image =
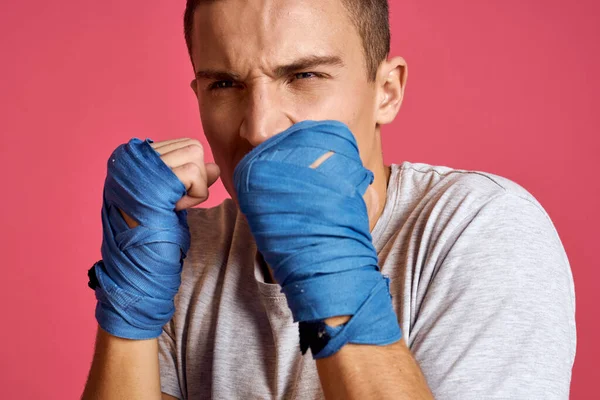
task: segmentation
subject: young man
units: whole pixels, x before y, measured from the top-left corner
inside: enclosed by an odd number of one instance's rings
[[[147,255],[147,265],[131,255],[117,259],[116,245],[103,253],[105,264],[89,277],[97,288],[99,328],[95,356],[83,398],[174,398],[267,399],[373,398],[424,399],[567,399],[576,344],[574,287],[569,263],[559,238],[546,212],[531,194],[511,180],[487,173],[407,162],[386,166],[383,162],[379,127],[393,121],[401,105],[408,72],[402,57],[389,58],[388,4],[386,0],[188,0],[185,16],[185,32],[195,76],[191,86],[197,96],[204,131],[216,161],[205,165],[199,141],[185,138],[149,144],[184,186],[183,197],[176,199],[175,211],[186,210],[191,238],[180,281],[167,274]],[[253,215],[240,194],[240,178],[236,169],[253,148],[262,151],[272,138],[308,121],[337,120],[345,124],[354,136],[362,165],[374,174],[372,183],[364,192],[364,206],[349,221],[365,219],[381,274],[389,278],[389,302],[395,312],[392,325],[382,306],[370,309],[386,323],[368,324],[364,313],[346,342],[323,357],[317,357],[316,337],[307,334],[314,359],[299,352],[299,313],[278,267],[277,246],[258,226],[274,232],[279,228],[258,213],[274,205],[262,196]],[[301,197],[309,233],[316,229],[310,215],[334,201],[336,192],[321,192],[317,184],[314,196]],[[211,209],[188,209],[206,200],[208,188],[219,176],[232,198]],[[124,201],[114,200],[129,229],[147,225],[131,204],[141,191]],[[329,339],[351,324],[355,312],[324,317]],[[336,151],[319,151],[307,166],[317,169],[340,162]],[[160,306],[174,298],[175,313],[148,306],[120,306],[119,299],[129,297]],[[289,188],[278,179],[262,179],[260,184],[268,187]],[[143,290],[164,277],[170,290]],[[300,225],[281,240],[292,243],[305,227]],[[133,173],[149,192],[155,179]],[[402,333],[378,341],[377,330]],[[115,215],[106,213],[105,225],[119,226]],[[349,282],[359,288],[362,281],[338,281],[341,292]],[[329,255],[337,246],[332,236]],[[132,277],[122,280],[115,271]],[[310,175],[304,168],[299,179]]]

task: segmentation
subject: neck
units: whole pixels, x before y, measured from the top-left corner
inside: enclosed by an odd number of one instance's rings
[[[370,169],[374,174],[374,181],[367,191],[364,197],[369,218],[369,225],[370,231],[372,231],[382,214],[386,204],[387,198],[387,190],[391,173],[391,167],[382,163],[376,168]]]
[[[375,135],[369,158],[365,163],[365,167],[372,171],[374,175],[374,180],[367,190],[363,197],[366,203],[369,220],[369,226],[371,233],[381,216],[385,207],[387,199],[387,190],[391,173],[391,167],[384,164],[382,151],[381,134],[378,126]]]

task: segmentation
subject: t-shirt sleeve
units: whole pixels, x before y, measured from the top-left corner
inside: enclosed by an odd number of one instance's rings
[[[159,358],[161,389],[162,392],[180,399],[184,399],[181,389],[178,375],[176,343],[174,334],[173,321],[172,320],[164,326],[161,334],[158,338]]]
[[[557,232],[548,215],[536,201],[507,192],[493,199],[452,228],[443,246],[446,250],[436,262],[435,272],[430,277],[411,331],[411,350],[424,373],[436,399],[482,400],[489,399],[568,399],[576,345],[574,284],[568,259]]]

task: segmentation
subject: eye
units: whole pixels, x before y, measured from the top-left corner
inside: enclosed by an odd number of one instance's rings
[[[218,81],[214,82],[209,85],[209,90],[215,90],[232,88],[234,85],[234,81],[223,80],[222,81]]]
[[[297,73],[294,75],[294,79],[300,80],[301,79],[307,79],[316,77],[320,76],[316,73],[312,72],[300,72],[302,73]]]

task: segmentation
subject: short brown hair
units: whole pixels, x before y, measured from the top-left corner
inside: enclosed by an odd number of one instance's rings
[[[387,0],[341,0],[349,14],[352,21],[362,39],[363,46],[366,62],[366,66],[369,80],[374,81],[376,78],[377,70],[381,62],[386,59],[390,51],[389,5]],[[214,0],[187,0],[184,16],[184,29],[186,44],[191,58],[192,51],[192,37],[194,13],[198,5],[205,2],[216,1]]]

